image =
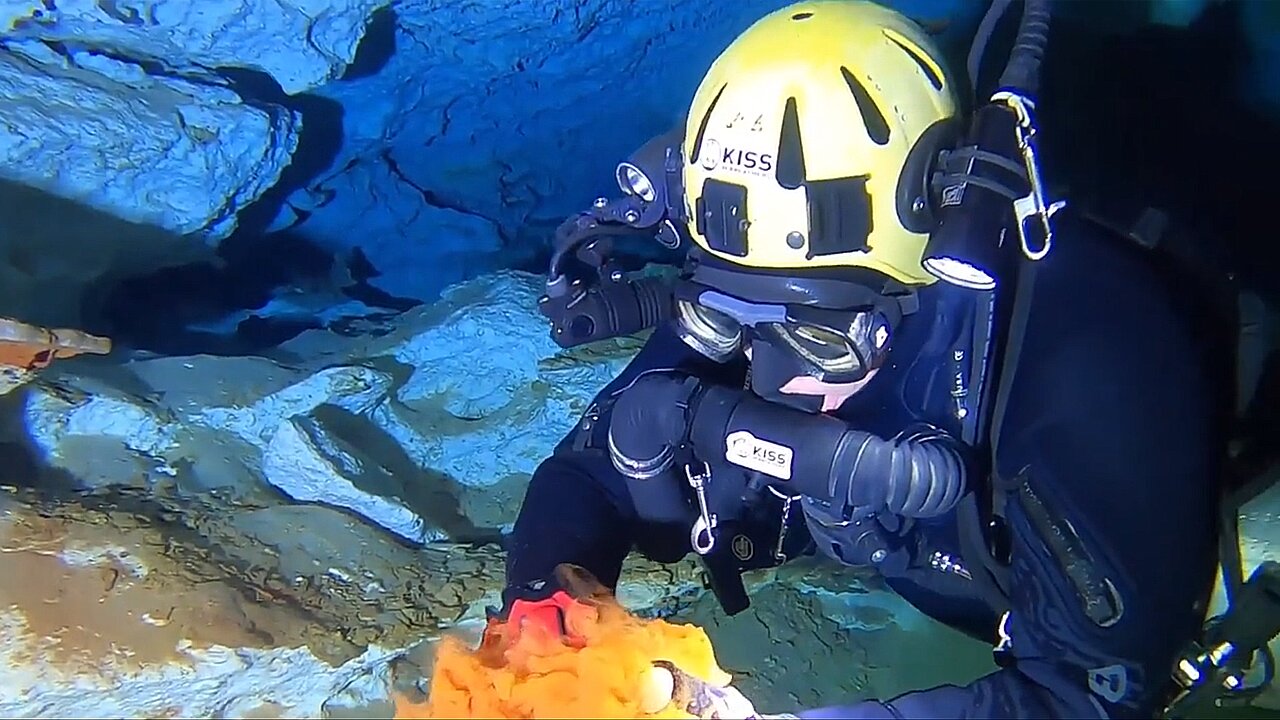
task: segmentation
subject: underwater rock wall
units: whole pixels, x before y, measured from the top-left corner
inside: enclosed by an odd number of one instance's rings
[[[9,488],[0,495],[0,572],[23,581],[0,586],[0,714],[9,717],[390,717],[385,704],[398,673],[409,689],[423,674],[413,663],[429,662],[429,647],[445,632],[473,635],[483,623],[486,606],[497,604],[502,582],[502,555],[496,548],[441,544],[413,550],[354,518],[322,506],[299,506],[264,497],[252,502],[161,493],[145,500],[122,493],[83,496],[72,502],[42,499]],[[627,564],[618,597],[638,612],[667,614],[687,610],[702,593],[693,564],[662,567],[636,560]],[[343,707],[363,709],[366,715],[340,714]]]
[[[340,147],[294,189],[272,227],[300,226],[307,235],[337,248],[359,247],[383,274],[375,283],[390,293],[430,300],[447,284],[503,265],[528,248],[512,247],[530,224],[541,230],[612,186],[612,166],[647,138],[674,124],[711,58],[739,31],[786,0],[755,0],[705,7],[669,0],[639,4],[614,0],[475,3],[373,0],[202,3],[8,0],[0,6],[0,97],[10,135],[0,149],[5,176],[140,222],[217,241],[235,229],[238,214],[278,182],[307,127],[303,120],[340,124]],[[1241,86],[1274,103],[1277,19],[1274,3],[1246,0],[1240,16],[1252,50]],[[957,0],[886,0],[887,4],[947,30],[959,43],[983,7]],[[1187,27],[1212,6],[1210,0],[1158,0],[1150,4],[1148,22]],[[310,93],[339,105],[341,118],[322,117],[291,98]],[[435,281],[403,276],[403,263],[422,259],[442,261]]]
[[[12,0],[0,5],[0,117],[8,130],[0,144],[0,165],[6,177],[109,212],[117,217],[216,242],[234,231],[238,213],[278,181],[298,143],[302,117],[284,106],[241,94],[233,88],[226,70],[239,69],[263,74],[289,94],[302,92],[336,76],[352,59],[370,13],[388,0],[352,0],[348,2],[199,2],[23,2]]]
[[[445,286],[497,268],[517,266],[542,250],[554,226],[601,194],[617,194],[614,167],[647,140],[677,124],[706,68],[732,38],[765,13],[788,4],[788,0],[757,0],[704,4],[667,0],[628,2],[624,0],[504,0],[486,4],[406,2],[395,4],[394,52],[375,74],[328,84],[316,92],[343,105],[345,142],[329,170],[291,195],[273,227],[292,227],[340,253],[357,247],[378,273],[369,284],[392,295],[429,301]],[[887,3],[928,21],[943,21],[959,34],[975,22],[981,6],[959,0],[894,0]]]
[[[256,199],[278,179],[297,143],[300,118],[282,106],[252,106],[227,87],[149,75],[138,66],[103,55],[67,49],[64,56],[43,43],[20,43],[0,52],[0,121],[8,130],[0,139],[0,164],[4,177],[104,210],[128,221],[157,226],[176,235],[192,235],[212,242],[228,236],[235,226],[237,210]]]
[[[491,270],[520,265],[541,251],[552,226],[602,193],[614,192],[613,167],[633,149],[678,121],[702,73],[722,46],[753,21],[788,0],[759,0],[701,5],[665,0],[637,4],[620,0],[503,0],[491,3],[371,0],[207,3],[5,0],[0,9],[0,118],[13,131],[0,141],[2,176],[102,210],[116,216],[215,244],[237,230],[251,234],[290,228],[345,258],[358,249],[374,288],[399,297],[430,301],[447,285]],[[961,31],[979,6],[957,0],[898,0],[890,4]]]
[[[21,718],[110,717],[326,718],[390,718],[392,693],[420,696],[431,670],[433,645],[446,633],[475,641],[483,627],[486,606],[496,604],[502,581],[502,555],[496,548],[443,544],[409,550],[353,519],[318,507],[186,502],[162,518],[118,495],[60,503],[9,490],[0,494],[0,574],[25,580],[0,586],[0,715]],[[761,709],[778,712],[839,700],[893,696],[921,683],[963,683],[991,669],[989,649],[915,613],[870,577],[825,565],[799,563],[746,578],[754,606],[739,616],[726,619],[691,560],[664,567],[632,557],[624,568],[617,592],[621,604],[640,615],[696,623],[710,634],[719,660]],[[190,539],[190,529],[211,530],[237,516],[242,536],[215,532],[202,542]],[[895,670],[927,655],[932,661],[906,674]]]
[[[238,230],[250,237],[287,228],[356,266],[372,288],[404,299],[430,301],[452,283],[500,268],[524,267],[543,250],[552,226],[599,194],[614,192],[614,164],[650,137],[677,122],[705,68],[738,31],[788,0],[749,0],[705,6],[668,0],[635,4],[618,0],[502,0],[493,3],[370,0],[208,3],[3,0],[0,7],[0,116],[10,130],[0,141],[0,176],[178,236],[172,244],[218,243]],[[1250,49],[1239,70],[1242,91],[1262,103],[1277,103],[1277,4],[1263,0],[1242,0],[1240,16]],[[956,58],[962,58],[984,4],[959,0],[883,0],[926,24]],[[1159,0],[1111,7],[1069,4],[1062,11],[1106,22],[1189,26],[1216,5],[1208,0]],[[149,273],[155,263],[107,268],[107,275]],[[74,323],[78,318],[65,314],[27,320]],[[84,277],[102,273],[95,262],[85,262]],[[9,302],[0,311],[15,315],[26,309]]]
[[[8,37],[74,45],[91,51],[149,65],[153,74],[210,75],[223,68],[241,68],[259,71],[271,76],[288,95],[306,91],[340,75],[353,58],[370,15],[391,0],[208,0],[198,3],[153,0],[7,0],[0,5],[0,27]]]
[[[489,3],[402,3],[395,6],[394,52],[375,74],[321,87],[317,93],[340,103],[344,111],[344,143],[329,170],[289,197],[277,227],[294,226],[301,233],[342,254],[357,247],[378,273],[369,284],[392,295],[430,301],[447,285],[499,267],[509,267],[539,251],[546,234],[568,214],[584,207],[598,194],[617,192],[612,173],[616,163],[653,135],[672,126],[717,49],[761,14],[785,4],[785,0],[751,0],[707,5],[665,0],[637,3],[620,0],[503,0]]]
[[[498,604],[503,571],[498,532],[512,523],[530,473],[637,347],[633,340],[566,354],[551,342],[534,303],[540,284],[532,274],[503,273],[450,289],[439,303],[405,313],[394,328],[351,325],[344,332],[312,331],[261,357],[154,357],[97,363],[63,359],[0,398],[0,447],[8,461],[0,470],[0,572],[33,580],[1,585],[0,714],[15,717],[114,716],[243,717],[266,708],[287,717],[317,717],[343,703],[361,705],[387,698],[391,664],[415,644],[484,619],[484,606]],[[703,592],[691,563],[669,568],[632,562],[621,592],[634,607],[668,613],[687,606]]]
[[[313,330],[260,357],[155,357],[128,361],[101,376],[88,369],[48,384],[34,383],[22,399],[20,437],[24,438],[39,463],[76,479],[87,488],[128,487],[150,491],[171,480],[193,490],[217,490],[238,497],[272,489],[295,501],[339,508],[409,542],[494,540],[512,522],[529,475],[582,412],[593,395],[619,371],[639,343],[624,338],[596,348],[566,353],[552,342],[535,305],[541,282],[531,274],[505,272],[451,288],[438,304],[407,312],[390,331],[381,326],[347,328],[348,336]]]

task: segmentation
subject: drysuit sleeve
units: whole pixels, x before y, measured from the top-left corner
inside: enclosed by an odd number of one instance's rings
[[[660,325],[620,375],[595,396],[592,406],[604,408],[593,421],[593,434],[599,440],[594,448],[574,448],[582,417],[534,472],[507,543],[506,579],[508,588],[550,578],[556,565],[571,562],[591,572],[606,587],[615,588],[624,559],[644,533],[661,532],[662,528],[640,522],[624,477],[614,469],[602,442],[611,418],[611,404],[605,401],[647,371],[673,369],[694,370],[693,366],[702,361],[677,337],[667,324]]]
[[[891,700],[798,712],[804,718],[1147,718],[1157,716],[1167,699],[1177,654],[1198,635],[1216,570],[1215,520],[1217,473],[1224,456],[1217,391],[1211,386],[1208,359],[1197,351],[1195,339],[1178,325],[1153,288],[1107,283],[1077,291],[1069,303],[1051,278],[1042,276],[1036,288],[1077,315],[1071,324],[1036,302],[1003,426],[998,462],[1000,473],[1014,488],[1005,509],[1012,535],[1009,615],[1004,626],[1008,649],[1000,668],[964,686],[943,686],[909,693]]]

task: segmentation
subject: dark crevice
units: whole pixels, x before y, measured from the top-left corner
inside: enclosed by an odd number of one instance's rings
[[[457,494],[460,483],[446,474],[419,466],[396,440],[365,417],[356,415],[337,406],[325,404],[318,407],[311,413],[315,425],[341,446],[358,450],[359,455],[376,462],[376,466],[349,478],[358,490],[373,495],[398,499],[427,522],[428,526],[442,530],[453,542],[498,542],[501,536],[498,528],[486,528],[475,525],[467,515]]]
[[[447,200],[433,191],[418,184],[402,171],[399,165],[393,157],[392,150],[386,149],[379,155],[386,163],[391,173],[401,181],[419,193],[426,204],[434,207],[485,220],[491,223],[497,234],[502,245],[508,248],[514,240],[498,219],[493,218],[454,202]]]
[[[149,5],[146,9],[147,13],[146,17],[135,7],[130,7],[123,10],[115,0],[96,0],[96,6],[109,16],[124,24],[132,26],[155,25],[154,8]]]
[[[367,281],[378,274],[358,248],[341,260],[302,236],[286,231],[264,236],[235,235],[217,248],[221,265],[194,262],[123,280],[105,291],[84,329],[112,337],[118,346],[172,355],[243,355],[265,351],[297,336],[302,331],[327,327],[336,332],[387,320],[387,313],[346,321],[339,319],[327,326],[316,316],[260,316],[251,314],[236,324],[231,333],[197,329],[193,326],[218,322],[235,312],[258,310],[279,293],[295,289],[305,292],[331,293],[336,303],[344,297],[398,313],[420,305],[420,300],[398,297],[371,286]],[[345,264],[345,274],[335,271],[338,262]]]
[[[461,214],[483,219],[497,225],[498,221],[459,204],[448,201],[432,191],[418,184],[402,171],[398,163],[393,157],[392,150],[388,149],[381,152],[379,157],[386,163],[391,173],[398,179],[419,193],[427,205],[456,212]]]
[[[236,235],[261,235],[275,219],[291,194],[310,185],[317,177],[330,169],[338,155],[343,142],[344,110],[339,102],[321,96],[305,93],[291,96],[285,93],[273,77],[265,72],[223,66],[217,71],[228,80],[231,88],[246,100],[272,104],[297,112],[302,117],[302,128],[291,161],[284,169],[278,181],[255,201],[239,211]]]
[[[374,75],[384,67],[397,50],[397,16],[393,7],[389,5],[380,8],[372,14],[353,58],[339,79],[343,81],[353,80]]]
[[[69,40],[42,39],[38,41],[77,67],[81,67],[75,57],[78,52],[98,56],[140,68],[149,76],[160,78],[175,79],[197,84],[222,86],[224,84],[215,81],[222,79],[210,74],[195,74],[174,69],[155,59],[129,56],[102,47],[92,46]]]
[[[597,9],[583,16],[583,4],[580,3],[574,6],[574,23],[577,27],[576,42],[581,43],[603,24],[602,13],[603,15],[603,9]]]
[[[441,125],[439,131],[434,135],[428,137],[424,145],[428,147],[435,143],[436,140],[446,135],[450,128],[453,121],[451,114],[454,107],[462,98],[460,97],[455,97],[444,106],[441,111]]]
[[[305,239],[287,232],[265,237],[228,239],[217,250],[223,264],[195,263],[167,268],[150,274],[124,279],[105,292],[94,317],[86,318],[86,329],[112,337],[119,346],[173,355],[201,354],[224,355],[250,354],[274,346],[320,324],[319,319],[250,317],[241,322],[232,335],[192,329],[193,325],[216,322],[237,311],[258,309],[271,300],[278,288],[322,286],[331,275],[334,257]]]
[[[371,306],[383,307],[400,311],[405,311],[423,304],[421,300],[397,296],[370,285],[367,281],[382,274],[369,260],[361,248],[357,247],[352,249],[348,255],[348,269],[356,283],[343,289],[343,293],[347,296]]]

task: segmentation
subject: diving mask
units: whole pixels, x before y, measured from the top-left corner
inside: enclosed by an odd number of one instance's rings
[[[854,383],[882,365],[889,350],[893,321],[882,308],[873,306],[839,310],[792,304],[778,304],[750,302],[694,283],[682,283],[675,293],[675,315],[678,334],[687,345],[712,360],[725,362],[749,345],[754,348],[762,344],[774,352],[781,351],[799,360],[796,369],[825,383]]]

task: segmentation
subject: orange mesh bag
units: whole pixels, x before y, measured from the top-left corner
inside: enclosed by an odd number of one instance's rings
[[[479,648],[471,649],[455,638],[445,638],[437,648],[427,702],[418,704],[397,699],[396,718],[692,718],[674,697],[669,682],[665,685],[654,672],[655,664],[674,666],[689,676],[713,686],[727,686],[731,678],[717,664],[709,638],[699,627],[660,620],[645,620],[632,615],[583,570],[563,567],[558,571],[560,583],[577,601],[565,610],[566,632],[580,642],[567,642],[559,634],[537,623],[518,629],[505,624],[491,624]]]

